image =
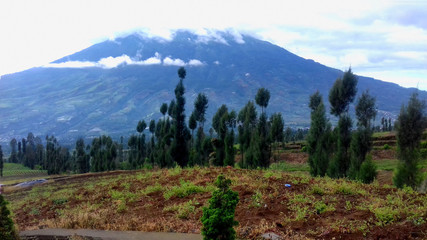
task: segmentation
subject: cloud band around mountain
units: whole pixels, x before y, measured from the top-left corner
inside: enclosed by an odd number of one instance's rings
[[[103,58],[96,62],[86,61],[70,61],[58,63],[52,63],[42,66],[45,68],[82,68],[97,67],[107,69],[115,68],[124,65],[138,65],[145,66],[152,65],[175,66],[202,66],[206,64],[197,59],[191,59],[187,62],[179,58],[172,58],[171,56],[167,56],[163,60],[160,54],[157,51],[154,56],[147,59],[141,61],[132,59],[127,55],[123,55],[116,57],[111,57]]]

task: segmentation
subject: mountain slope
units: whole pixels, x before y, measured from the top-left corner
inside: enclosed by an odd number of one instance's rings
[[[177,68],[184,65],[188,71],[185,81],[187,106],[187,117],[192,110],[194,98],[200,92],[206,93],[209,99],[208,120],[222,103],[237,111],[249,100],[253,100],[258,88],[264,87],[270,90],[271,94],[270,104],[266,110],[270,113],[278,111],[283,113],[287,126],[309,126],[309,110],[307,105],[310,94],[318,90],[322,93],[326,103],[329,89],[337,77],[343,72],[297,56],[273,44],[248,36],[240,38],[228,33],[217,33],[212,36],[200,36],[180,30],[172,40],[150,38],[135,34],[109,41],[102,42],[76,53],[58,60],[46,66],[4,76],[0,80],[1,141],[8,141],[12,137],[24,136],[30,131],[37,135],[53,134],[61,139],[96,136],[103,133],[116,137],[133,133],[139,120],[158,119],[160,104],[174,99],[174,87],[178,81]],[[367,89],[377,98],[380,119],[384,115],[394,117],[398,114],[401,104],[405,103],[414,89],[406,89],[394,84],[359,76],[358,94]],[[421,91],[421,98],[427,98],[427,92]]]

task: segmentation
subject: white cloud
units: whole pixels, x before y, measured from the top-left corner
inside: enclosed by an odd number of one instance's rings
[[[59,63],[52,63],[41,66],[47,68],[75,68],[98,67],[108,69],[115,68],[123,64],[128,65],[159,65],[163,63],[164,66],[202,66],[206,64],[197,59],[192,59],[186,62],[181,59],[177,58],[175,59],[170,56],[167,57],[162,60],[161,56],[157,51],[154,56],[142,61],[136,61],[131,58],[127,55],[123,55],[118,57],[109,57],[100,59],[98,62],[80,61],[71,61]]]
[[[216,61],[214,61],[215,66],[216,65],[220,65],[220,63],[217,59]]]
[[[124,55],[117,57],[109,57],[100,59],[98,62],[80,61],[71,61],[59,63],[52,63],[42,66],[48,68],[75,68],[98,67],[107,69],[115,68],[123,64],[130,65],[156,65],[161,64],[162,60],[160,54],[156,52],[154,56],[142,61],[136,61],[132,60],[128,55]]]
[[[195,59],[191,59],[188,63],[189,66],[200,66],[205,65],[199,60]]]
[[[114,68],[122,64],[132,64],[133,61],[131,60],[129,56],[125,55],[121,55],[123,56],[115,57],[111,57],[103,58],[98,61],[98,65],[103,68]]]
[[[163,60],[163,64],[166,66],[184,66],[187,64],[184,61],[178,58],[176,59],[172,59],[171,57],[167,57]]]
[[[133,63],[135,64],[140,65],[154,65],[161,64],[162,61],[161,58],[160,54],[157,52],[156,52],[154,57],[151,57],[143,61],[139,61]]]

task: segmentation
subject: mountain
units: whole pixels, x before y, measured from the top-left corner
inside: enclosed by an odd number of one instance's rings
[[[180,66],[186,66],[187,76],[184,82],[186,89],[186,107],[187,117],[192,110],[194,98],[200,92],[206,93],[209,99],[208,118],[209,120],[221,104],[226,104],[229,108],[238,111],[249,100],[253,100],[258,88],[264,87],[270,90],[271,98],[267,109],[267,113],[282,112],[284,116],[286,125],[294,127],[308,126],[310,113],[308,106],[309,95],[319,89],[326,103],[329,90],[336,79],[342,75],[342,71],[322,65],[312,60],[302,58],[280,47],[247,35],[240,35],[224,32],[217,32],[205,36],[197,35],[187,31],[177,31],[172,39],[151,38],[141,34],[132,34],[128,36],[102,42],[76,53],[53,62],[43,67],[34,68],[21,72],[4,76],[0,79],[0,141],[7,142],[13,137],[24,137],[30,131],[37,135],[52,134],[64,141],[73,140],[79,136],[88,137],[108,134],[114,137],[125,136],[135,133],[137,122],[143,119],[147,121],[160,118],[159,108],[162,102],[170,102],[174,97],[174,89],[178,81],[177,70]],[[367,89],[376,97],[379,113],[377,118],[384,116],[396,118],[402,104],[406,103],[414,89],[406,89],[395,84],[359,76],[358,94]],[[427,92],[419,91],[423,99],[427,98]]]

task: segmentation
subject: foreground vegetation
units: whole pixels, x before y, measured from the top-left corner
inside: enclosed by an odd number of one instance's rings
[[[412,238],[425,239],[427,235],[427,195],[418,193],[409,188],[397,189],[388,185],[379,186],[378,181],[368,185],[342,179],[336,180],[328,178],[312,178],[308,174],[296,173],[286,173],[274,170],[248,170],[229,168],[199,168],[183,169],[179,168],[76,175],[28,189],[7,190],[6,197],[12,203],[10,207],[19,230],[46,228],[80,228],[97,229],[200,233],[202,212],[203,207],[208,205],[208,200],[215,189],[214,182],[218,175],[222,174],[231,181],[231,189],[237,192],[240,200],[236,209],[236,220],[240,223],[235,228],[238,238],[254,238],[266,232],[273,232],[281,236],[295,239],[302,238],[349,238],[353,239],[370,238],[394,238],[403,239]]]

